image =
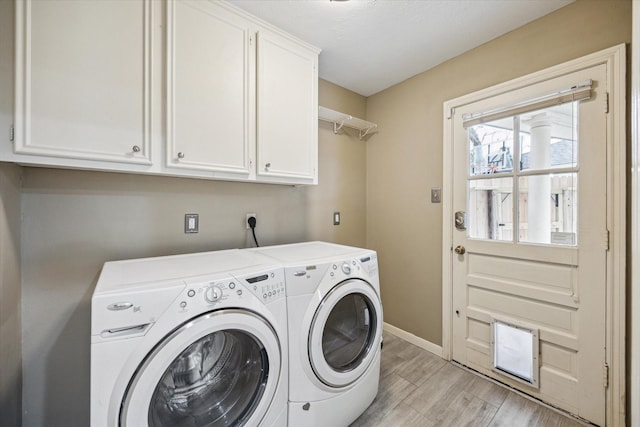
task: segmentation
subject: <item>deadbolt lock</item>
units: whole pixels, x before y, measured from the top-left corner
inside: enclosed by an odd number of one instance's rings
[[[456,211],[454,215],[454,224],[456,229],[461,230],[466,230],[466,212],[464,211]]]

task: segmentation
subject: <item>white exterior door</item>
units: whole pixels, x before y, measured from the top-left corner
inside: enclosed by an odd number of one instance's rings
[[[452,359],[544,401],[597,424],[605,425],[606,392],[607,231],[607,129],[606,95],[607,67],[603,64],[461,106],[452,115],[453,164],[452,210],[456,215],[451,232],[452,300]]]

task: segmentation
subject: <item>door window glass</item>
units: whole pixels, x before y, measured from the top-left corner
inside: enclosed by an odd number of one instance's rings
[[[567,174],[545,174],[520,177],[519,182],[520,203],[519,240],[523,242],[573,245],[577,244],[577,174],[572,172]]]
[[[576,102],[568,103],[520,115],[520,167],[521,171],[532,170],[540,170],[562,168],[572,168],[577,166],[577,154],[578,142],[576,138],[577,132],[577,113]]]
[[[505,172],[509,172],[513,170],[513,143],[514,139],[513,118],[507,118],[494,121],[489,123],[468,127],[469,153],[469,165],[470,175],[481,175]]]
[[[376,321],[374,308],[370,300],[365,295],[353,293],[342,297],[330,312],[324,328],[322,339],[322,348],[324,357],[328,365],[338,372],[347,372],[357,367],[368,354],[375,336]]]
[[[469,237],[478,239],[573,246],[577,245],[578,138],[577,134],[578,112],[578,100],[467,127],[468,148],[468,195],[467,232]]]
[[[253,336],[243,331],[235,330],[225,330],[209,334],[190,345],[170,364],[156,387],[151,400],[148,417],[149,426],[205,426],[209,427],[230,426],[242,426],[250,417],[262,397],[267,381],[269,372],[268,357],[264,348]]]
[[[504,178],[494,178],[469,181],[469,193],[468,210],[473,213],[468,219],[469,236],[473,238],[508,241],[513,240],[513,178],[508,177]]]

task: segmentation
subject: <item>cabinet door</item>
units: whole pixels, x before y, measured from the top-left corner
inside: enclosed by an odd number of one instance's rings
[[[167,127],[167,166],[171,167],[228,173],[247,177],[250,173],[250,148],[255,140],[252,136],[254,117],[251,112],[254,85],[250,83],[254,62],[251,58],[251,40],[248,22],[214,3],[198,1],[172,1],[168,1]]]
[[[257,147],[258,154],[257,175],[259,180],[283,181],[295,183],[317,183],[317,53],[309,50],[291,40],[271,32],[260,31],[258,35],[257,68]]]
[[[39,1],[16,1],[16,131],[14,149],[16,153],[81,159],[150,164],[150,90],[150,19],[153,0],[101,0],[87,1],[59,0]]]

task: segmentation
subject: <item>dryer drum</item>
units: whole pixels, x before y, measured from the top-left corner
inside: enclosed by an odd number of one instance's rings
[[[333,369],[339,372],[347,372],[357,367],[370,351],[376,332],[376,315],[372,303],[365,295],[358,293],[352,293],[341,298],[331,311],[326,322],[322,337],[322,351],[327,364]]]
[[[149,425],[156,427],[169,426],[173,427],[180,426],[198,427],[241,426],[249,419],[263,395],[268,378],[268,359],[265,349],[252,335],[240,330],[222,330],[207,335],[194,342],[178,355],[165,371],[155,389],[151,399],[148,416]]]

